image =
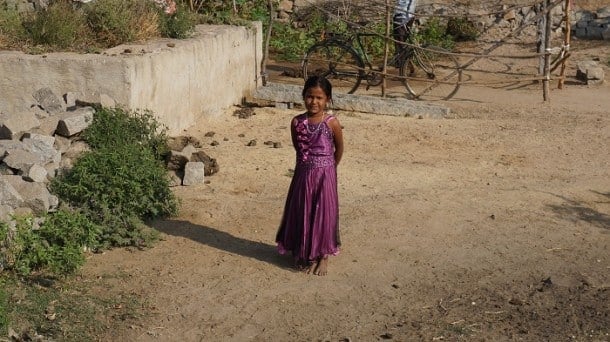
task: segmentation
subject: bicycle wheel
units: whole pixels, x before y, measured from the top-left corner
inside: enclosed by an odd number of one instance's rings
[[[462,77],[461,69],[457,60],[450,52],[442,48],[434,46],[428,46],[424,47],[414,47],[410,53],[400,66],[399,71],[406,89],[413,98],[430,101],[435,100],[446,100],[451,98],[458,91]]]
[[[335,41],[323,41],[312,46],[305,55],[302,65],[303,75],[305,79],[313,75],[324,76],[332,83],[334,89],[350,94],[354,93],[359,86],[364,74],[364,63],[354,49]]]

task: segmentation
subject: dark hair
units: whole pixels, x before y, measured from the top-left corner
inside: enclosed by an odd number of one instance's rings
[[[309,77],[306,81],[302,92],[302,96],[305,97],[307,90],[311,88],[320,87],[324,92],[326,96],[330,99],[332,99],[332,86],[330,82],[326,78],[322,76],[314,76]]]

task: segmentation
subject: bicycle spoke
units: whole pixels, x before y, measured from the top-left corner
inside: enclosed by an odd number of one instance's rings
[[[324,76],[332,82],[333,88],[340,92],[352,93],[359,87],[363,72],[363,63],[354,51],[342,45],[332,42],[323,42],[313,46],[307,53],[303,61],[303,74],[305,78],[314,75]]]
[[[412,96],[418,99],[427,100],[445,100],[451,98],[457,91],[460,85],[461,77],[461,72],[458,61],[447,51],[441,48],[435,47],[428,47],[426,48],[415,48],[407,61],[401,68],[401,76],[406,77],[404,82],[407,89]]]

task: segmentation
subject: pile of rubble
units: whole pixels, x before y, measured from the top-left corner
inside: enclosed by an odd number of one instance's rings
[[[13,215],[22,215],[31,214],[38,216],[56,209],[59,203],[58,198],[49,192],[48,185],[51,180],[72,167],[75,160],[84,152],[90,150],[79,134],[91,124],[95,111],[93,104],[78,101],[76,93],[63,94],[63,99],[54,94],[49,88],[41,88],[32,95],[35,101],[29,109],[19,112],[0,112],[0,221],[10,222]],[[210,175],[218,171],[217,161],[208,156],[197,146],[182,138],[170,138],[172,151],[167,156],[168,171],[172,180],[172,185],[193,185],[203,183],[205,174]],[[104,102],[115,103],[110,98]]]

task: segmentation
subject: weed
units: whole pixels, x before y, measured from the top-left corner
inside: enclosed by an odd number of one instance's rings
[[[95,1],[85,7],[87,20],[98,41],[102,42],[107,47],[118,45],[125,42],[134,41],[138,35],[139,27],[133,25],[137,22],[134,18],[142,15],[147,6],[143,5],[137,6],[133,0],[106,0],[102,1]]]
[[[164,154],[167,150],[167,136],[150,112],[129,112],[119,108],[112,109],[102,108],[94,115],[93,123],[83,132],[83,137],[92,149],[81,156],[70,171],[54,179],[51,183],[51,190],[73,207],[80,207],[92,222],[103,227],[98,242],[103,246],[147,245],[155,238],[155,234],[144,226],[141,220],[176,215],[178,208],[178,201],[169,188],[169,178],[162,160]]]
[[[424,45],[433,45],[438,46],[444,48],[448,50],[452,50],[455,44],[452,37],[447,34],[447,30],[446,26],[441,23],[440,19],[436,18],[432,18],[425,22],[414,34],[414,38],[418,41]]]
[[[477,39],[480,34],[474,23],[470,20],[466,18],[457,18],[453,17],[448,20],[446,33],[451,36],[452,36],[455,41],[473,41]]]
[[[6,224],[0,225],[0,246],[3,246],[0,253],[0,257],[6,269],[11,270],[20,275],[30,275],[33,271],[46,270],[56,274],[66,275],[72,273],[84,263],[83,247],[95,245],[100,229],[89,221],[85,216],[75,211],[62,210],[45,215],[41,220],[35,219],[31,216],[17,217],[14,231]]]
[[[187,38],[191,35],[194,30],[194,24],[197,19],[194,13],[190,12],[183,3],[178,3],[177,11],[171,15],[166,15],[161,12],[159,24],[162,35],[166,37],[182,39]]]
[[[92,124],[83,133],[83,138],[89,145],[93,149],[97,149],[112,148],[129,144],[136,144],[152,151],[155,158],[160,159],[168,152],[166,127],[158,122],[151,111],[131,111],[120,108],[97,108]]]
[[[26,20],[24,24],[34,44],[40,45],[44,45],[61,49],[71,50],[89,40],[90,35],[85,18],[79,10],[73,8],[70,3],[63,1],[58,1],[53,3],[44,11],[39,11],[30,19]]]
[[[6,4],[2,5],[0,3],[0,48],[10,47],[16,45],[20,42],[27,41],[27,33],[23,27],[22,18],[14,7],[10,7]]]
[[[145,314],[146,304],[140,297],[134,294],[117,293],[110,288],[97,286],[83,281],[78,277],[64,279],[60,280],[51,278],[37,277],[26,278],[25,281],[6,275],[0,278],[0,305],[0,334],[7,336],[8,326],[23,337],[41,335],[46,340],[79,341],[90,341],[104,333],[109,324],[124,324],[140,317]]]
[[[7,336],[8,332],[9,319],[8,316],[8,303],[9,297],[7,289],[7,283],[4,278],[0,278],[0,336]]]

